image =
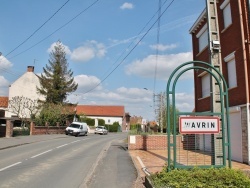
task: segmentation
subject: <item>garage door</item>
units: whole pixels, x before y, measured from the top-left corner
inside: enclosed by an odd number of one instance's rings
[[[232,160],[239,161],[239,162],[243,162],[242,153],[242,135],[241,118],[241,113],[239,112],[235,112],[237,113],[230,113],[230,121],[231,131],[230,129],[231,142]]]

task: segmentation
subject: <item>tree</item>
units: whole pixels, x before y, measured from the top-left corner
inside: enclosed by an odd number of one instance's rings
[[[25,126],[28,121],[29,120],[33,120],[35,116],[38,112],[38,102],[37,100],[33,100],[29,98],[21,96],[16,96],[9,100],[8,105],[8,111],[13,113],[17,115],[17,116],[21,121],[21,125],[24,126]]]
[[[67,98],[67,95],[73,92],[77,89],[78,85],[74,82],[74,78],[72,77],[73,73],[71,69],[68,70],[68,64],[67,62],[65,50],[63,45],[59,40],[54,47],[54,49],[50,54],[50,59],[48,60],[48,64],[43,68],[43,72],[44,72],[39,79],[41,86],[39,89],[37,86],[37,92],[45,96],[45,103],[48,103],[61,104],[65,102]]]
[[[35,122],[36,125],[40,125],[41,126],[46,124],[47,123],[51,126],[56,126],[57,122],[58,123],[61,125],[65,125],[67,118],[69,121],[73,120],[75,106],[71,106],[67,104],[58,104],[50,103],[47,103],[43,104],[40,114],[36,117]]]

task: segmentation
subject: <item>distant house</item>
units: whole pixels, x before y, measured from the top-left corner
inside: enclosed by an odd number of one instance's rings
[[[0,118],[6,117],[5,116],[5,110],[8,106],[8,97],[4,96],[0,96]],[[0,119],[0,124],[3,123],[5,122],[1,122],[1,120]]]
[[[27,68],[27,72],[26,72],[14,82],[10,85],[9,90],[9,100],[16,96],[21,96],[26,97],[32,100],[36,100],[41,99],[39,100],[44,100],[44,96],[38,94],[37,91],[37,87],[41,86],[40,85],[39,79],[37,75],[34,72],[34,66],[28,66]],[[6,111],[5,116],[10,118],[11,117],[16,115],[12,113],[7,111]],[[29,117],[28,113],[26,117],[28,117],[29,119]]]
[[[105,124],[110,125],[111,125],[115,122],[118,122],[121,127],[122,131],[124,131],[126,130],[128,125],[128,121],[126,117],[125,110],[124,106],[109,106],[91,105],[77,105],[76,109],[76,113],[79,115],[83,114],[84,115],[87,117],[94,119],[95,119],[95,126],[99,125],[98,124],[98,119],[102,119],[105,120]]]

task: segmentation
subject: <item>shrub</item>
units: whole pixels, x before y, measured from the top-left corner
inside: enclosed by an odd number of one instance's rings
[[[80,120],[83,122],[86,122],[88,124],[86,125],[93,126],[95,125],[95,120],[90,118],[85,118]]]
[[[14,127],[13,130],[13,137],[18,136],[30,135],[30,131],[28,127]]]
[[[184,188],[193,188],[197,187],[202,188],[223,188],[230,187],[235,188],[244,187],[250,187],[250,180],[242,171],[233,169],[223,168],[212,168],[206,169],[194,168],[188,170],[178,169],[167,172],[166,169],[159,173],[155,174],[151,176],[153,184],[155,188],[173,187]]]
[[[105,125],[106,129],[110,132],[119,132],[120,130],[120,126],[118,122],[115,122],[111,125]]]

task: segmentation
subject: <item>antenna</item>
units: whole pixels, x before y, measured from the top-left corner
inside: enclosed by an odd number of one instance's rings
[[[36,62],[37,61],[39,60],[35,59],[34,59],[34,67]]]

